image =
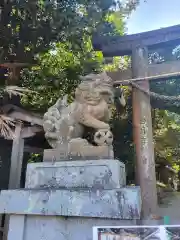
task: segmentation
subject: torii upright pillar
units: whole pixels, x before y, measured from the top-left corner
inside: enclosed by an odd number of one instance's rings
[[[135,88],[133,88],[133,97],[132,95],[133,103],[133,121],[134,141],[136,153],[136,176],[137,184],[141,186],[142,202],[142,218],[148,218],[152,215],[156,214],[157,208],[157,199],[156,178],[155,169],[154,148],[152,128],[151,107],[150,103],[150,99],[147,95]],[[136,46],[132,51],[132,70],[133,78],[144,77],[148,77],[148,51],[146,47]],[[140,86],[149,91],[149,82],[145,80],[138,83]]]

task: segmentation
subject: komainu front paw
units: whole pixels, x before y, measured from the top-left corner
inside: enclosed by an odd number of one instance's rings
[[[110,128],[109,124],[103,122],[100,127],[99,130],[105,131],[105,130],[109,131],[110,129]]]
[[[102,130],[99,130],[95,133],[94,138],[94,142],[98,145],[100,146],[105,145],[111,145],[113,141],[113,135],[110,130],[104,129],[100,129]]]

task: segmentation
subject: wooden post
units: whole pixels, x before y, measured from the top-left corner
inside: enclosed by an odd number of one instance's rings
[[[132,95],[133,103],[132,101],[133,109],[133,123],[134,139],[136,154],[136,176],[137,184],[141,186],[142,202],[142,217],[147,218],[152,214],[156,214],[157,208],[157,197],[156,180],[155,169],[154,148],[152,128],[151,107],[150,102],[150,98],[142,92],[137,89],[133,88],[133,97]],[[133,78],[142,77],[148,76],[148,50],[144,47],[138,46],[132,50],[132,68]],[[149,89],[149,81],[142,81],[137,83],[147,90]]]
[[[23,157],[24,145],[24,140],[25,139],[21,138],[22,125],[21,124],[17,124],[15,130],[15,135],[13,141],[11,157],[11,162],[9,182],[9,189],[21,188],[20,187],[20,182],[22,166]]]
[[[11,189],[21,188],[20,187],[20,183],[22,166],[24,147],[24,140],[25,139],[21,138],[22,124],[17,124],[15,130],[15,135],[13,140],[11,158],[11,162],[9,178],[9,184],[8,188]],[[7,214],[5,217],[4,229],[3,236],[3,240],[7,240],[7,237],[9,229],[9,217]]]

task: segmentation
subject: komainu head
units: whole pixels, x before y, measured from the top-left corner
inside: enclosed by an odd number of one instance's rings
[[[97,74],[89,74],[85,76],[81,76],[80,78],[82,81],[77,88],[75,94],[76,100],[80,101],[81,102],[85,100],[92,102],[93,101],[97,102],[104,98],[105,100],[108,99],[108,101],[114,97],[113,84],[113,80],[104,72]]]
[[[85,99],[88,101],[94,101],[94,103],[99,101],[103,98],[104,100],[110,104],[115,103],[116,107],[120,108],[120,106],[123,107],[127,104],[126,103],[123,92],[124,91],[120,88],[116,88],[113,86],[114,82],[111,77],[108,76],[106,72],[101,72],[103,73],[95,74],[92,73],[85,76],[81,76],[80,78],[82,81],[79,85],[76,90],[76,95],[75,93],[76,98],[80,101],[84,101]]]

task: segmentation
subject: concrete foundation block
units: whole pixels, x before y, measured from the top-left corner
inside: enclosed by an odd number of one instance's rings
[[[26,188],[41,188],[45,187],[56,188],[78,188],[84,188],[107,189],[120,188],[125,187],[126,181],[125,164],[117,160],[107,160],[103,160],[69,161],[63,161],[54,163],[54,164],[46,162],[40,163],[32,163],[28,164],[26,178]]]
[[[56,215],[57,216],[83,217],[115,219],[140,219],[141,206],[140,191],[140,187],[129,187],[131,188],[126,188],[110,190],[95,190],[97,191],[89,190],[54,190],[56,189],[30,190],[25,189],[23,190],[7,190],[1,191],[0,200],[0,213],[13,214],[43,215],[48,216]]]

